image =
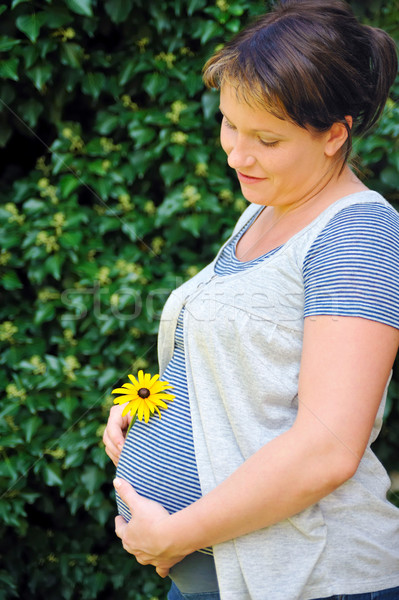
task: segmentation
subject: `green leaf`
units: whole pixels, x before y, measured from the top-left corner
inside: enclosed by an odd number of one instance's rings
[[[118,116],[109,114],[109,113],[104,112],[100,115],[98,115],[98,121],[96,125],[96,131],[102,135],[108,135],[116,129],[120,123],[120,117]]]
[[[155,98],[159,93],[167,89],[169,83],[169,78],[157,72],[150,74],[146,75],[143,83],[143,87],[148,94],[151,98]]]
[[[39,116],[43,111],[43,104],[32,98],[31,98],[20,104],[20,108],[22,112],[20,116],[23,116],[24,120],[28,121],[29,125],[33,128],[37,123]]]
[[[89,492],[90,495],[94,493],[106,480],[106,474],[96,466],[87,466],[84,471],[82,475],[81,479],[83,483]]]
[[[65,7],[61,6],[46,6],[44,13],[45,25],[53,29],[57,29],[66,25],[72,22],[73,17],[70,13]]]
[[[68,249],[78,249],[80,244],[82,240],[83,234],[81,231],[65,231],[59,239],[59,241],[62,247]]]
[[[97,381],[99,389],[103,389],[115,384],[118,380],[120,376],[119,372],[113,368],[109,368],[104,370],[98,378]]]
[[[23,211],[28,215],[36,215],[41,212],[45,207],[46,209],[46,203],[40,200],[38,200],[33,198],[28,200],[23,204]]]
[[[37,431],[42,425],[43,423],[42,419],[35,415],[21,423],[21,427],[25,434],[26,441],[29,443],[31,442],[34,435]]]
[[[63,482],[61,474],[61,469],[58,463],[47,463],[43,465],[43,478],[47,486],[61,486]]]
[[[207,120],[211,118],[217,114],[220,101],[219,94],[215,91],[207,91],[202,94],[201,101],[202,108],[205,120]]]
[[[6,79],[11,79],[18,82],[19,78],[18,73],[19,59],[15,57],[16,58],[11,58],[0,62],[0,77]]]
[[[107,13],[110,17],[113,22],[117,24],[125,21],[130,12],[132,8],[132,4],[131,0],[109,0],[105,2],[105,9]]]
[[[204,21],[198,29],[196,33],[200,38],[201,43],[204,44],[210,40],[210,39],[215,37],[223,33],[223,30],[219,24],[213,21]]]
[[[61,61],[62,64],[70,66],[74,68],[80,68],[83,60],[84,55],[84,51],[82,47],[75,43],[70,43],[66,42],[62,44],[60,51]]]
[[[23,58],[26,69],[30,69],[38,59],[40,55],[40,50],[38,46],[39,45],[32,45],[25,48],[24,47]]]
[[[20,246],[22,235],[18,232],[12,231],[9,227],[5,227],[0,229],[0,236],[2,248],[7,249],[17,246]]]
[[[61,268],[63,261],[63,259],[60,254],[56,254],[47,258],[45,262],[45,266],[46,272],[52,275],[55,279],[59,280],[61,277]]]
[[[12,10],[13,9],[20,4],[24,2],[31,1],[29,0],[13,0],[11,6]]]
[[[4,289],[9,290],[14,290],[23,288],[23,286],[18,276],[15,272],[16,271],[8,271],[1,276],[1,284]]]
[[[55,312],[54,306],[50,303],[46,303],[39,306],[39,307],[35,314],[34,319],[34,323],[37,325],[50,321],[54,318]]]
[[[154,139],[156,135],[156,131],[150,127],[144,127],[134,122],[131,122],[128,127],[130,137],[134,139],[136,144],[136,148],[140,148],[148,143]]]
[[[11,38],[7,36],[0,36],[0,52],[5,52],[12,49],[12,48],[21,43],[21,40]]]
[[[80,186],[82,182],[74,175],[70,174],[65,174],[60,179],[59,186],[61,194],[61,198],[64,199],[68,198],[74,190],[75,190]]]
[[[193,214],[195,215],[190,215],[183,218],[180,223],[181,227],[186,230],[190,232],[196,238],[200,237],[202,227],[205,225],[207,217],[203,214],[199,215],[200,214]]]
[[[4,147],[6,145],[12,134],[12,128],[8,125],[2,121],[0,124],[0,147]]]
[[[68,394],[62,396],[56,400],[56,407],[58,411],[62,413],[67,420],[71,419],[75,410],[79,406],[79,402],[76,395],[72,395],[68,393]],[[68,461],[68,456],[67,459]]]
[[[28,71],[27,70],[27,75],[33,82],[36,88],[40,91],[42,91],[44,86],[51,77],[52,73],[52,67],[50,63],[43,63],[35,66]]]
[[[394,167],[388,166],[381,172],[380,177],[382,182],[396,190],[399,188],[399,173]]]
[[[66,5],[74,12],[77,14],[91,17],[93,16],[92,7],[92,0],[65,0]]]
[[[187,10],[188,15],[191,16],[196,11],[205,7],[206,5],[206,0],[189,0]]]
[[[86,94],[91,96],[96,99],[99,97],[100,93],[104,88],[106,82],[105,75],[99,72],[94,73],[89,71],[83,79],[82,84],[82,91]]]
[[[160,171],[163,178],[167,186],[171,185],[173,182],[183,177],[186,171],[186,167],[182,164],[172,162],[170,163],[165,163],[160,167]]]
[[[45,20],[43,13],[34,13],[30,15],[22,15],[17,18],[15,22],[17,28],[21,31],[34,43],[35,43],[39,35],[41,26],[42,26]]]

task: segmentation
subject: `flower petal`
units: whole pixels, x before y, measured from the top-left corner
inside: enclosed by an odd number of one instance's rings
[[[139,389],[140,385],[136,378],[131,374],[128,374],[128,378],[129,378],[133,385],[136,389]]]
[[[150,389],[154,384],[159,378],[159,374],[155,374],[150,380],[148,386]]]
[[[117,398],[115,398],[113,403],[116,404],[126,404],[124,403],[135,401],[136,397],[128,396],[120,396]]]
[[[137,391],[135,390],[128,389],[124,388],[117,388],[111,391],[113,392],[110,393],[118,393],[128,395],[137,395]]]
[[[137,416],[140,421],[144,420],[143,419],[144,411],[144,403],[142,400],[138,406],[137,412]]]
[[[154,407],[159,406],[157,407],[166,408],[164,409],[168,408],[168,405],[164,402],[161,400],[159,400],[151,399],[151,403],[152,402]]]
[[[176,396],[168,393],[159,393],[157,394],[151,395],[151,400],[155,401],[157,399],[163,399],[172,401],[175,397]]]
[[[144,405],[144,414],[145,422],[147,423],[150,417],[150,411],[148,406],[147,403],[143,403]]]
[[[144,379],[144,375],[142,370],[139,370],[138,373],[138,382],[140,385],[141,388]]]
[[[151,388],[151,393],[156,393],[161,392],[167,389],[173,388],[174,387],[168,384],[165,384],[165,382],[158,381],[156,382],[155,382]]]

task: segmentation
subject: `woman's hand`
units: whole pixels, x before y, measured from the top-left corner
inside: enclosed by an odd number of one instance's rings
[[[116,490],[129,509],[132,515],[131,520],[127,523],[123,517],[119,516],[115,519],[115,533],[121,540],[124,549],[135,556],[136,560],[143,565],[151,564],[155,566],[158,574],[162,577],[166,577],[171,567],[185,557],[176,553],[170,547],[169,541],[162,534],[162,522],[170,518],[169,513],[158,503],[147,499],[137,494],[129,483],[121,479],[114,479],[114,485]]]
[[[111,408],[106,428],[103,435],[103,442],[105,446],[105,451],[114,464],[116,466],[117,466],[122,448],[125,440],[126,432],[132,417],[128,416],[122,417],[122,413],[125,407],[124,405],[116,405]]]

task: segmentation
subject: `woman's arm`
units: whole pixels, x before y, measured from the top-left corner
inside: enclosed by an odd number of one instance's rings
[[[299,405],[297,418],[292,428],[267,444],[241,465],[234,473],[207,495],[188,507],[170,516],[159,513],[152,520],[149,514],[140,521],[142,503],[134,519],[124,528],[119,520],[117,529],[126,549],[136,555],[140,562],[149,562],[157,566],[159,574],[165,574],[177,556],[183,556],[203,547],[210,546],[271,525],[295,514],[308,507],[337,488],[354,474],[367,445],[375,418],[399,344],[399,332],[392,327],[362,318],[318,316],[305,318],[304,340],[299,383]]]

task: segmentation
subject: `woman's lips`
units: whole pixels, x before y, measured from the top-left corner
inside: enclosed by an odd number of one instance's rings
[[[250,184],[253,183],[258,183],[263,181],[267,178],[262,178],[249,176],[237,171],[237,174],[238,178],[241,182]]]

